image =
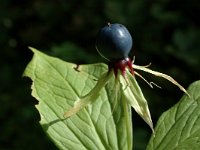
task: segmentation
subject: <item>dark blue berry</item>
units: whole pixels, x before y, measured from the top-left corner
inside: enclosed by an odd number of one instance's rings
[[[112,24],[108,23],[108,25],[107,25],[100,30],[97,36],[96,45],[98,50],[101,54],[107,58],[112,61],[113,60],[127,58],[130,51],[132,47],[132,38],[129,32],[126,27],[120,24],[116,23],[117,24]]]

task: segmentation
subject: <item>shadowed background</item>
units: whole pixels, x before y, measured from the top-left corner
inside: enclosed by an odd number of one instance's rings
[[[52,150],[57,149],[46,136],[38,122],[40,118],[38,113],[34,106],[37,102],[30,94],[30,89],[31,81],[26,78],[22,78],[22,74],[27,64],[31,59],[32,55],[31,51],[26,48],[32,46],[50,55],[58,57],[64,60],[80,64],[90,63],[105,62],[105,60],[99,56],[95,49],[95,38],[99,29],[104,26],[107,22],[124,24],[129,30],[132,35],[134,43],[130,56],[136,56],[136,64],[141,65],[145,65],[152,61],[152,69],[171,75],[173,77],[186,88],[194,81],[199,79],[200,75],[199,64],[200,66],[200,21],[199,17],[200,3],[198,0],[126,0],[122,1],[118,0],[88,0],[84,1],[72,0],[58,0],[45,2],[41,0],[29,1],[21,0],[17,1],[11,0],[1,1],[0,10],[0,46],[1,50],[0,61],[0,141],[0,149],[5,150],[21,149],[32,150],[36,149],[41,150],[45,149]],[[162,86],[162,90],[156,88],[152,89],[144,82],[137,78],[137,79],[149,103],[154,125],[161,114],[175,104],[181,97],[183,93],[176,87],[162,79],[158,79],[142,73],[147,79],[155,81],[158,85]],[[151,130],[137,114],[133,111],[134,141],[134,146],[135,150],[144,150],[151,134]]]

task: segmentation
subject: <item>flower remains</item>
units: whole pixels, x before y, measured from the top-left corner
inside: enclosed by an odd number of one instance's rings
[[[169,81],[180,88],[180,90],[189,95],[185,89],[176,81],[168,75],[149,69],[150,64],[146,66],[140,66],[134,64],[134,58],[133,61],[128,57],[128,55],[132,47],[132,38],[128,30],[123,25],[119,24],[112,24],[108,23],[108,25],[102,28],[97,35],[96,48],[100,55],[109,61],[108,68],[108,72],[104,73],[99,79],[97,83],[93,89],[87,94],[76,101],[75,102],[73,107],[69,110],[64,113],[64,118],[67,118],[75,114],[81,110],[89,104],[97,100],[99,94],[104,87],[114,75],[115,77],[115,84],[116,90],[122,89],[123,93],[122,93],[126,100],[128,105],[131,105],[134,109],[143,119],[150,127],[154,131],[150,113],[147,102],[140,89],[135,79],[135,74],[141,78],[146,82],[152,89],[154,85],[158,87],[154,82],[149,82],[139,74],[136,70],[140,70],[154,75],[165,79]],[[116,99],[117,102],[121,99]],[[112,55],[108,54],[112,53]]]

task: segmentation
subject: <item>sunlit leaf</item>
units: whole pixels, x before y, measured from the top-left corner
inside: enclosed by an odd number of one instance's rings
[[[155,129],[155,136],[152,136],[149,143],[147,147],[147,150],[162,150],[166,149],[173,150],[199,150],[200,146],[200,81],[194,83],[189,87],[188,92],[190,94],[190,98],[189,96],[185,94],[177,104],[164,113],[163,113],[158,122]]]
[[[73,107],[69,110],[64,113],[64,117],[66,118],[71,116],[75,114],[81,110],[89,104],[95,101],[96,101],[99,96],[99,94],[101,90],[107,83],[112,76],[112,73],[104,73],[99,79],[97,83],[93,89],[86,95],[82,97],[81,97],[77,100],[75,102]]]
[[[102,88],[96,101],[95,101],[84,108],[79,112],[66,119],[63,118],[64,112],[71,109],[74,105],[75,101],[80,99],[94,88],[97,83],[100,76],[108,71],[105,64],[82,65],[78,66],[76,64],[68,63],[56,58],[48,56],[40,52],[35,49],[31,48],[34,53],[33,58],[25,70],[24,75],[30,77],[33,82],[32,85],[32,94],[38,101],[38,105],[36,105],[41,117],[40,123],[44,130],[56,145],[61,149],[66,150],[66,149],[73,150],[84,150],[88,149],[95,150],[132,150],[132,135],[131,118],[130,105],[127,104],[123,97],[121,89],[115,79],[113,73],[108,83]],[[116,90],[119,89],[118,94],[116,97]]]

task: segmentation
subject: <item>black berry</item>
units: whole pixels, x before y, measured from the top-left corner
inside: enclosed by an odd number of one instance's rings
[[[97,48],[101,54],[107,58],[112,61],[113,60],[127,58],[130,51],[132,47],[132,38],[129,32],[126,27],[120,24],[116,23],[117,24],[112,24],[108,23],[108,25],[107,25],[101,29],[100,30],[97,36],[96,44]]]

